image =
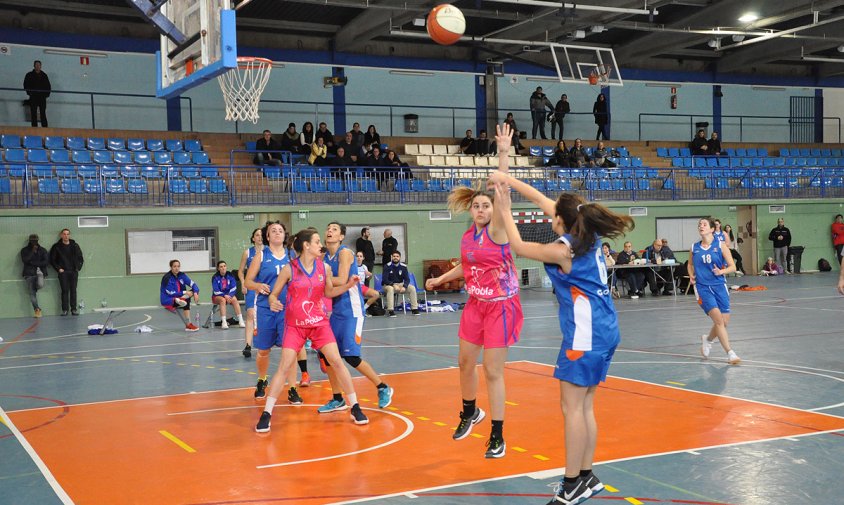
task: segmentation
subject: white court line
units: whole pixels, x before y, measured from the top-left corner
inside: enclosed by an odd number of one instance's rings
[[[84,333],[76,333],[52,336],[33,339],[27,339],[15,342],[9,342],[9,344],[16,345],[20,345],[33,342],[47,341],[70,337],[92,337],[86,332]],[[114,327],[119,329],[128,327],[134,325],[142,324],[152,319],[153,318],[145,313],[146,318],[139,322],[128,324],[124,326],[120,326]],[[5,357],[0,359],[10,359],[15,357]]]
[[[0,406],[0,417],[36,465],[45,479],[62,503],[68,505],[74,505],[73,501],[61,486],[30,444],[14,424],[3,409]]]

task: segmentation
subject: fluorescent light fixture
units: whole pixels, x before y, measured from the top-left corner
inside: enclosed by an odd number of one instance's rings
[[[557,77],[527,77],[526,79],[527,81],[540,82],[560,82],[560,79]]]
[[[604,31],[605,29],[605,27],[601,25],[596,25],[591,27],[591,32],[594,33],[600,33]]]
[[[433,76],[434,72],[425,71],[405,70],[390,70],[389,73],[395,75],[418,76]]]
[[[755,91],[786,91],[786,87],[764,86],[752,86],[751,89]]]
[[[644,84],[647,87],[665,87],[672,88],[670,87],[679,88],[683,86],[681,84],[667,83],[648,82]]]
[[[837,49],[838,52],[844,52],[844,45],[840,45],[842,46],[838,46]]]
[[[739,22],[746,23],[751,23],[759,19],[759,16],[754,13],[750,12],[743,15],[739,18],[738,19]]]
[[[86,56],[92,58],[108,58],[108,54],[99,52],[91,52],[83,50],[61,49],[44,49],[43,52],[45,54],[57,55],[72,56]]]
[[[745,39],[745,35],[741,35],[735,34],[737,35],[732,35],[732,40],[735,42],[740,42],[744,40]]]
[[[570,35],[575,39],[583,39],[587,36],[584,30],[576,30]]]
[[[423,16],[419,18],[414,18],[412,22],[413,26],[422,27],[426,26],[426,20]]]
[[[708,41],[707,44],[710,48],[712,48],[716,50],[719,50],[721,46],[721,39],[719,38],[713,38]]]
[[[844,59],[837,58],[817,57],[805,56],[800,58],[803,61],[818,62],[822,62],[835,63],[844,64]]]

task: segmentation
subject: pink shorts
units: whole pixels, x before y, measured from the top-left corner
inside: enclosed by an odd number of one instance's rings
[[[460,338],[470,343],[488,348],[499,348],[508,347],[518,342],[524,319],[519,297],[514,296],[505,300],[485,302],[471,296],[464,308],[458,332]]]
[[[364,296],[366,295],[370,288],[364,284],[361,284],[361,291]]]
[[[336,343],[336,339],[326,319],[326,324],[321,326],[308,328],[286,325],[282,345],[282,347],[292,349],[298,352],[303,348],[307,339],[311,340],[313,348],[319,350],[325,345],[332,343]]]

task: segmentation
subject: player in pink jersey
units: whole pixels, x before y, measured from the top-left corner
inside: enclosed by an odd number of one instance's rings
[[[350,373],[343,364],[335,338],[331,330],[322,299],[338,296],[357,285],[359,277],[353,276],[342,286],[334,286],[322,260],[320,236],[314,228],[308,228],[296,233],[293,244],[298,257],[282,267],[269,298],[270,307],[275,313],[285,309],[285,326],[281,363],[271,382],[264,410],[256,427],[256,431],[261,433],[270,431],[271,415],[278,395],[283,389],[285,381],[307,339],[311,340],[313,347],[322,353],[334,369],[341,388],[346,394],[351,410],[351,417],[355,424],[367,424],[368,420],[358,404]],[[278,297],[286,285],[288,294],[283,304]]]
[[[426,290],[432,290],[438,285],[463,277],[469,298],[462,315],[459,330],[459,352],[458,357],[463,408],[458,426],[453,436],[454,440],[461,440],[470,434],[473,426],[485,418],[484,410],[476,406],[478,379],[476,363],[482,350],[485,379],[487,383],[492,421],[492,427],[485,457],[498,458],[505,456],[506,445],[503,438],[505,403],[504,367],[509,347],[518,341],[523,319],[519,296],[518,280],[506,233],[500,216],[493,212],[493,194],[477,185],[473,188],[457,187],[451,193],[448,200],[450,209],[456,212],[469,211],[474,225],[463,235],[461,246],[461,264],[441,276],[426,281]],[[499,170],[507,173],[512,132],[508,124],[495,127],[499,158]]]

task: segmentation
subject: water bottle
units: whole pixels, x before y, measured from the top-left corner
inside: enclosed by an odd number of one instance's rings
[[[78,309],[80,314],[84,314],[85,305],[84,298],[82,301],[81,299],[78,305]]]
[[[200,323],[200,314],[198,308],[195,313],[195,326],[199,327]]]

